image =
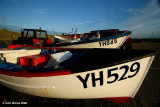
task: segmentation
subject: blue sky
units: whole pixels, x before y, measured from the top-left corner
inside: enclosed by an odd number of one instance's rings
[[[46,30],[60,32],[65,32],[67,33],[71,31],[73,25],[74,31],[77,26],[78,33],[86,33],[92,30],[96,30],[107,29],[117,28],[121,30],[131,30],[133,38],[144,38],[151,37],[152,31],[155,37],[160,37],[160,5],[158,4],[158,0],[0,0],[0,25],[3,26],[3,16],[5,20],[6,27],[9,26],[14,28],[12,29],[16,29],[25,28],[37,28],[41,27]]]

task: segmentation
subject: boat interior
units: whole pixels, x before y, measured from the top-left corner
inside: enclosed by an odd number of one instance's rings
[[[47,50],[41,50],[41,54],[34,53],[37,55],[29,55],[25,57],[22,57],[21,64],[19,62],[21,58],[19,57],[15,58],[19,61],[18,62],[12,63],[1,60],[5,57],[2,55],[1,56],[0,69],[7,70],[5,71],[17,72],[21,71],[26,70],[30,72],[48,72],[52,71],[69,70],[73,73],[83,72],[86,71],[98,69],[111,66],[118,64],[119,64],[134,60],[148,56],[154,55],[152,54],[155,52],[148,50],[125,50],[121,49],[117,50],[107,49],[87,49],[79,50],[81,49],[60,50],[56,51],[50,50],[45,49]],[[48,62],[51,57],[50,56],[51,54],[55,54],[61,52],[65,52],[68,51],[72,53],[72,55],[71,57],[56,65],[51,67],[46,68],[44,67]],[[14,57],[13,52],[11,57]],[[64,58],[62,56],[60,60]],[[28,63],[23,63],[26,61]],[[28,61],[31,60],[33,61]]]

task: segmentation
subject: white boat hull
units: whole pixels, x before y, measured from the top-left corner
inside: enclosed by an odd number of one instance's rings
[[[129,97],[133,98],[137,92],[143,81],[145,77],[154,58],[154,55],[152,55],[124,63],[109,67],[94,70],[77,73],[73,74],[65,75],[54,76],[38,77],[12,76],[13,75],[0,74],[0,83],[7,87],[20,92],[38,96],[45,97],[53,98],[74,99],[82,99],[103,98],[124,97]],[[115,76],[117,75],[118,77]]]
[[[70,43],[66,45],[66,44],[63,45],[62,43],[59,47],[58,45],[53,47],[54,48],[84,48],[82,49],[86,48],[84,49],[91,48],[99,48],[114,49],[119,49],[125,42],[130,35],[124,35],[126,36],[115,37],[108,39],[109,38],[104,39],[100,39],[98,40],[97,38],[97,40],[82,42],[84,41],[80,42]]]

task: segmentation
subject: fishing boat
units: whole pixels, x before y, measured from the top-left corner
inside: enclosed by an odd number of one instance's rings
[[[23,56],[19,58],[19,64],[14,64],[8,63],[4,68],[2,67],[0,68],[0,84],[1,84],[11,89],[24,93],[37,96],[50,98],[71,99],[104,99],[113,101],[117,103],[122,103],[131,100],[135,96],[148,72],[149,69],[155,56],[153,52],[149,51],[133,50],[109,50],[103,49],[81,50],[69,49],[58,52],[52,54],[54,58],[52,60],[56,59],[59,63],[57,63],[53,66],[48,68],[46,66],[50,60],[44,60],[42,57],[46,57],[44,58],[47,59],[49,54],[42,54],[27,56]],[[61,58],[55,58],[57,54],[62,53],[65,55],[67,50],[67,57],[60,54]],[[66,59],[62,61],[64,62],[59,62],[62,59]],[[13,51],[11,56],[14,57]],[[22,63],[20,63],[20,59]],[[0,65],[2,66],[2,63]],[[40,65],[37,64],[40,63]]]
[[[97,39],[85,41],[71,43],[59,44],[52,46],[56,48],[56,47],[59,48],[82,48],[80,49],[84,48],[87,49],[87,48],[91,49],[95,48],[99,48],[114,49],[119,49],[125,42],[130,35],[131,33],[129,30],[128,32],[112,36],[103,38],[101,39]]]
[[[76,40],[68,40],[73,43],[69,43],[53,44],[52,43],[51,39],[49,39],[46,31],[45,30],[33,29],[24,29],[21,34],[22,34],[22,37],[19,37],[18,40],[16,44],[30,45],[33,46],[48,47],[59,48],[79,48],[84,49],[84,48],[88,49],[99,48],[114,49],[118,49],[122,47],[126,42],[129,37],[130,37],[131,33],[131,31],[127,31],[111,30],[102,30],[96,31],[99,33],[97,37],[96,35],[98,34],[94,32],[89,33],[93,36],[88,36],[89,34],[85,34],[83,38],[86,38],[80,41]],[[102,36],[99,36],[100,35]],[[89,37],[91,38],[88,38]]]

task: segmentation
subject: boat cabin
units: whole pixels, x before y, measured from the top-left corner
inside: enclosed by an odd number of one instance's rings
[[[90,31],[90,33],[87,33],[83,34],[83,37],[87,39],[93,38],[94,37],[101,38],[108,37],[119,34],[127,32],[128,31],[119,31],[119,29],[108,29],[106,30],[98,30]]]

